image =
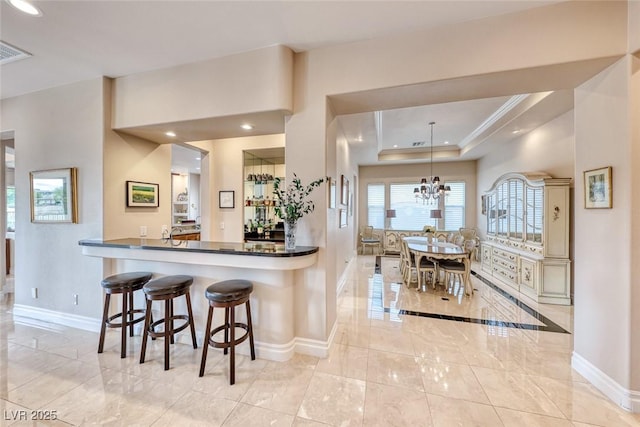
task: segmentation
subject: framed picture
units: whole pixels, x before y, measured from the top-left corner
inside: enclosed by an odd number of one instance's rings
[[[235,208],[235,193],[232,189],[228,191],[219,191],[219,207],[222,208]]]
[[[341,204],[344,205],[348,205],[349,189],[349,182],[347,178],[343,175],[341,175]]]
[[[340,218],[340,228],[342,228],[347,227],[348,223],[348,220],[347,209],[345,209],[341,208],[340,210],[339,208]]]
[[[31,222],[36,223],[78,223],[77,190],[77,168],[65,168],[63,169],[56,169],[30,172],[30,190]]]
[[[612,167],[604,167],[599,169],[589,170],[584,172],[584,191],[585,209],[612,208]]]
[[[333,178],[329,177],[328,179],[329,183],[328,187],[329,189],[329,208],[334,209],[336,208],[336,201],[337,197],[336,192],[336,182]]]
[[[134,181],[126,181],[127,207],[159,207],[159,184],[149,183]]]
[[[353,194],[351,191],[349,194],[349,199],[348,210],[349,216],[353,216]]]

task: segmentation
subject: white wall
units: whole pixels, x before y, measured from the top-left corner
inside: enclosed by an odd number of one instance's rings
[[[101,238],[103,231],[103,146],[105,85],[102,78],[99,78],[4,100],[1,104],[2,130],[15,130],[16,177],[16,234],[15,299],[16,305],[58,311],[73,315],[98,317],[102,306],[100,282],[102,278],[102,260],[84,258],[78,244],[78,240],[94,237]],[[78,193],[79,224],[34,224],[30,222],[29,171],[68,167],[78,167]],[[38,299],[31,299],[31,287],[38,287]],[[73,304],[73,294],[79,294],[77,306]]]

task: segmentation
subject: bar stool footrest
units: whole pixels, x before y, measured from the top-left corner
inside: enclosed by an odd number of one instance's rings
[[[122,313],[118,313],[107,318],[105,323],[106,327],[111,328],[119,328],[123,325],[122,321],[120,322],[112,322],[116,319],[122,317]],[[140,322],[145,320],[145,316],[141,316],[141,317],[134,319],[131,321],[127,321],[127,326]],[[128,311],[127,315],[134,313],[141,314],[145,314],[145,309],[136,309]]]
[[[186,322],[178,327],[175,327],[169,331],[169,335],[173,335],[185,329],[190,326],[189,319],[189,315],[175,315],[168,318],[167,321],[170,322],[177,320],[182,320]],[[149,325],[148,334],[153,338],[164,337],[165,334],[164,331],[160,332],[156,332],[155,329],[157,326],[164,325],[166,319],[162,319],[155,321]]]
[[[217,327],[210,332],[210,335],[208,340],[208,344],[215,348],[221,348],[226,349],[231,347],[231,345],[236,345],[240,344],[246,340],[249,336],[249,328],[247,324],[243,323],[235,323],[233,327],[244,329],[245,333],[240,337],[236,338],[234,342],[215,341],[213,338],[214,335],[229,328],[229,325],[227,324]]]

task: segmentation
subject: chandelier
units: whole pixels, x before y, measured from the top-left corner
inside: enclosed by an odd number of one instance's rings
[[[425,203],[425,201],[436,202],[441,196],[445,195],[451,190],[450,186],[445,186],[444,184],[440,184],[440,180],[438,176],[433,176],[433,127],[436,122],[429,122],[431,136],[430,147],[430,174],[429,178],[421,178],[420,187],[414,187],[414,194],[416,201],[421,200]]]

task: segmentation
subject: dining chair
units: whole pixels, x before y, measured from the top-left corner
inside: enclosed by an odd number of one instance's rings
[[[464,288],[465,292],[473,295],[474,291],[473,287],[471,286],[470,277],[471,256],[475,248],[475,241],[472,240],[464,241],[463,248],[465,252],[465,257],[462,262],[453,260],[442,261],[438,263],[439,270],[444,272],[444,283],[448,290],[453,289],[457,280],[461,288]]]
[[[380,235],[375,232],[372,226],[363,226],[360,235],[360,242],[362,250],[362,254],[364,255],[367,246],[371,246],[372,256],[373,254],[373,248],[376,247],[379,254],[382,241]]]
[[[415,257],[409,250],[407,242],[405,240],[401,240],[401,260],[402,264],[401,270],[404,284],[409,287],[413,277],[413,273],[415,272],[417,277],[418,273],[416,268]]]

